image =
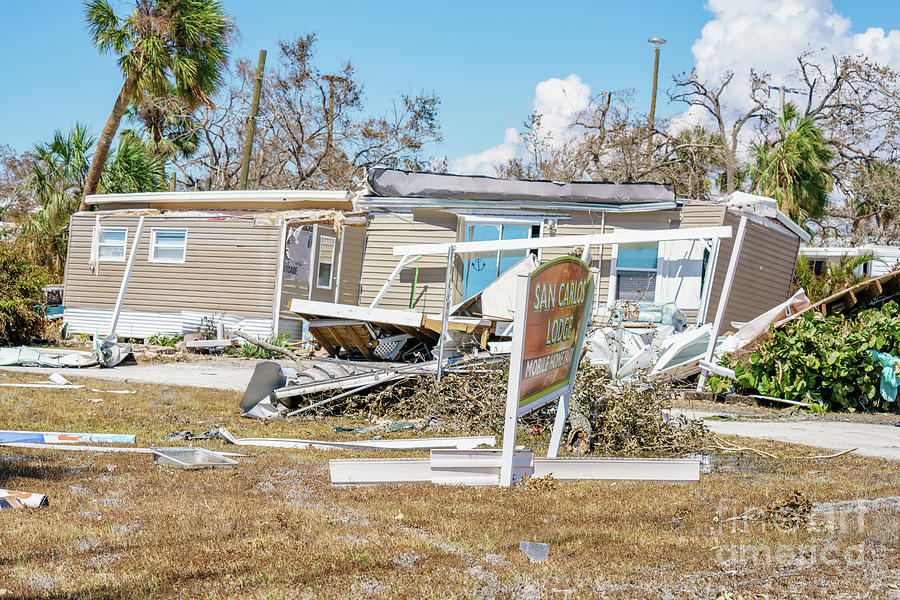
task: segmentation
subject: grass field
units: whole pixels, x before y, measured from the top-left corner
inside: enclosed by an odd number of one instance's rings
[[[798,490],[817,503],[900,494],[900,472],[894,462],[851,456],[811,461],[715,455],[713,473],[692,484],[649,482],[559,482],[554,489],[509,489],[412,485],[333,488],[329,483],[327,458],[377,454],[236,447],[215,441],[194,442],[211,449],[247,452],[236,467],[195,472],[154,466],[150,456],[0,448],[0,487],[48,494],[49,508],[0,511],[0,598],[837,598],[900,598],[900,520],[896,514],[843,515],[790,529],[764,521],[726,520]],[[181,430],[199,431],[225,426],[238,437],[256,436],[355,439],[353,434],[333,434],[332,426],[363,424],[339,419],[266,423],[240,418],[237,393],[84,380],[90,389],[137,389],[134,395],[0,388],[0,429],[135,433],[140,446],[163,445],[162,435]],[[550,543],[548,561],[534,564],[517,549],[520,540]],[[819,450],[753,441],[755,447],[782,455],[802,455]],[[521,434],[518,442],[540,450],[548,440]],[[36,377],[0,373],[0,381],[31,381]]]

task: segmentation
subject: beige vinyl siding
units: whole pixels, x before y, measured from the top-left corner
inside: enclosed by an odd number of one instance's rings
[[[338,274],[339,281],[338,298],[339,303],[357,305],[360,295],[360,284],[363,261],[363,255],[366,236],[366,231],[364,227],[345,227],[342,232],[343,241],[341,253],[340,270]]]
[[[374,215],[368,228],[361,276],[359,305],[368,306],[373,300],[402,257],[393,256],[393,246],[400,245],[440,243],[451,243],[457,241],[457,217],[453,214],[435,211],[416,211],[412,213],[379,213]],[[440,312],[443,299],[446,270],[446,256],[440,255],[422,256],[418,266],[418,279],[413,306],[414,310],[426,312]],[[403,269],[379,304],[379,308],[406,310],[410,308],[416,263]]]
[[[773,224],[763,224],[754,220],[748,220],[746,233],[732,288],[723,321],[722,332],[732,330],[731,322],[746,322],[787,299],[789,292],[800,241],[796,235]],[[724,216],[724,225],[733,227],[733,237],[722,241],[706,321],[712,322],[716,313],[740,220],[740,214],[729,209]]]
[[[725,204],[716,204],[705,202],[695,202],[686,204],[682,207],[681,218],[679,228],[688,228],[711,227],[722,226],[726,208]]]
[[[178,313],[182,310],[228,314],[254,318],[271,318],[272,313],[278,248],[279,226],[254,226],[253,219],[153,215],[145,217],[143,233],[122,308],[129,310]],[[94,215],[73,216],[70,225],[70,238],[65,278],[65,300],[67,307],[113,309],[126,262],[99,262],[99,274],[90,273],[89,264]],[[187,228],[185,264],[173,264],[148,262],[152,228]],[[101,216],[101,227],[128,227],[126,252],[130,252],[139,217],[134,215]]]

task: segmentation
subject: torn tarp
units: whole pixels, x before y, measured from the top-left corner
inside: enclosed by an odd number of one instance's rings
[[[59,349],[24,347],[16,347],[0,348],[0,366],[16,366],[62,368],[112,367],[120,363],[131,355],[132,349],[130,345],[120,344],[113,340],[107,339],[96,344],[94,353],[79,351]]]

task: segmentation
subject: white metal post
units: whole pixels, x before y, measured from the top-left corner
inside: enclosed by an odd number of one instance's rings
[[[500,485],[504,487],[511,487],[513,479],[513,461],[515,449],[520,377],[521,373],[524,345],[525,331],[525,316],[527,308],[527,299],[529,274],[522,273],[518,275],[516,287],[515,310],[514,314],[515,318],[511,350],[504,429],[500,478]]]
[[[283,275],[287,227],[287,220],[281,219],[280,229],[279,227],[280,235],[278,254],[276,261],[276,271],[275,292],[273,300],[272,327],[272,335],[277,336],[279,332],[279,326],[281,306],[281,299],[283,284]]]
[[[710,362],[713,354],[732,287],[740,256],[742,245],[746,234],[747,218],[745,214],[741,218],[731,255],[729,264],[716,312],[716,314],[704,358],[705,362]],[[704,369],[700,375],[696,389],[699,393],[705,384],[708,374]]]
[[[116,329],[128,284],[135,260],[143,229],[144,216],[142,214],[139,219],[126,268],[120,286],[109,328],[109,335],[114,337]]]
[[[405,254],[401,259],[375,297],[370,305],[370,308],[374,308],[382,299],[390,287],[392,283],[396,278],[404,267],[414,260],[418,259],[420,257],[414,256],[411,260],[409,255]]]
[[[721,243],[720,239],[717,238],[712,241],[709,260],[704,278],[705,285],[705,289],[701,291],[701,305],[698,311],[697,326],[701,325],[705,323],[707,316],[713,285],[719,252]]]
[[[562,436],[568,413],[571,391],[560,397],[558,404],[557,412],[554,423],[547,455],[548,458],[556,458],[558,455],[558,451],[562,440]]]
[[[454,255],[454,247],[451,245],[447,251],[447,264],[445,278],[445,282],[444,297],[442,307],[442,311],[441,328],[439,344],[439,352],[436,377],[439,383],[441,379],[442,367],[444,361],[445,339],[447,336],[449,316],[452,296],[451,292]]]

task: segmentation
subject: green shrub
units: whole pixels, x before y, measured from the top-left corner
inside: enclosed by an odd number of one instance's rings
[[[15,244],[0,242],[0,346],[15,345],[28,343],[31,337],[40,333],[43,328],[43,318],[38,307],[41,300],[41,289],[51,281],[44,269],[29,262],[22,251]]]
[[[179,334],[172,334],[158,333],[151,336],[146,340],[148,344],[160,346],[175,347],[175,345],[183,340],[183,335]]]
[[[283,355],[275,353],[255,344],[249,343],[245,343],[239,347],[226,349],[228,354],[245,358],[260,359],[284,358]],[[289,335],[285,334],[279,334],[261,340],[275,346],[282,347],[286,347]]]
[[[757,389],[761,394],[793,400],[808,398],[819,401],[830,410],[896,410],[896,404],[885,401],[878,392],[881,368],[866,352],[872,349],[898,356],[900,348],[900,306],[893,300],[878,308],[865,309],[851,317],[821,315],[810,312],[779,329],[750,356],[749,363],[734,365],[737,382],[741,387]]]

